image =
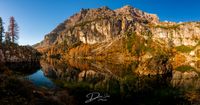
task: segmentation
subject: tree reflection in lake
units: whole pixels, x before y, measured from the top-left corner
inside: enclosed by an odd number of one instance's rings
[[[106,62],[88,61],[82,60],[78,60],[70,59],[66,62],[59,60],[47,59],[49,60],[41,60],[41,65],[45,75],[46,76],[52,79],[52,80],[57,86],[68,89],[71,95],[73,95],[79,104],[83,104],[86,100],[86,95],[92,92],[99,92],[103,94],[110,94],[109,100],[108,98],[106,102],[94,101],[90,104],[114,104],[118,105],[127,104],[132,104],[136,105],[147,104],[153,105],[162,104],[170,104],[174,105],[186,103],[184,104],[190,104],[185,97],[184,91],[181,91],[178,87],[174,86],[172,82],[174,78],[170,75],[166,75],[144,76],[135,74],[134,70],[137,66],[137,62],[121,64],[117,64]]]
[[[5,63],[5,65],[7,68],[9,70],[15,73],[16,74],[25,75],[29,75],[35,73],[38,69],[42,68],[40,67],[40,63],[38,62],[17,62],[13,63],[15,62],[11,62],[9,63]]]

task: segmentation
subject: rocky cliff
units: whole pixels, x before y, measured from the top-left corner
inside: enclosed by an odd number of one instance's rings
[[[36,50],[34,49],[30,46],[20,46],[15,44],[11,44],[9,45],[2,45],[4,46],[0,48],[0,62],[30,62],[39,60],[40,53]]]
[[[148,14],[130,6],[126,6],[122,8],[115,10],[114,11],[106,7],[104,7],[96,9],[82,9],[81,12],[76,14],[72,16],[67,20],[63,23],[56,27],[53,31],[46,35],[44,40],[40,43],[38,43],[35,47],[39,49],[40,48],[48,47],[51,45],[60,43],[64,41],[65,40],[67,40],[67,44],[71,44],[77,41],[80,41],[84,43],[92,44],[110,41],[115,38],[120,36],[121,35],[129,29],[133,28],[135,22],[146,23],[144,24],[150,23],[154,23],[154,24],[158,22],[158,19],[156,15],[152,14]]]
[[[68,57],[81,56],[87,57],[96,56],[106,56],[105,58],[112,56],[111,58],[117,57],[117,59],[123,59],[121,58],[132,59],[135,57],[143,57],[139,59],[145,60],[144,56],[148,58],[160,52],[165,53],[169,53],[173,50],[178,51],[189,50],[189,52],[195,49],[199,45],[200,33],[200,22],[173,23],[175,22],[160,22],[158,17],[154,14],[150,14],[142,11],[136,8],[129,6],[125,6],[119,9],[112,10],[107,7],[104,7],[96,9],[83,9],[56,27],[53,31],[46,35],[43,41],[33,46],[38,50],[45,53],[50,56],[53,55],[67,55]]]

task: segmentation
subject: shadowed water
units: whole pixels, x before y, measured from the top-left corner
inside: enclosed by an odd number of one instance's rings
[[[128,62],[124,64],[120,64],[107,62],[90,61],[78,60],[71,59],[67,61],[49,59],[47,60],[41,60],[40,62],[41,68],[36,69],[35,72],[31,72],[30,74],[26,74],[25,79],[31,81],[35,86],[40,87],[45,87],[51,89],[56,87],[61,89],[68,90],[70,95],[72,95],[78,104],[87,104],[91,105],[93,104],[97,104],[128,105],[181,105],[200,104],[199,97],[200,99],[200,88],[199,67],[198,62],[193,62],[196,64],[189,65],[188,69],[195,68],[191,70],[183,70],[181,69],[173,70],[173,74],[155,75],[148,76],[136,74],[135,70],[137,68],[138,62]],[[89,99],[93,98],[93,100]]]
[[[29,80],[30,81],[35,85],[39,87],[40,87],[55,88],[56,86],[55,85],[49,78],[45,77],[45,76],[42,70],[40,68],[38,71],[32,74],[25,77],[25,79]]]

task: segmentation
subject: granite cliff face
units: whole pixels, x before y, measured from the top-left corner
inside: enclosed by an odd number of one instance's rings
[[[157,16],[153,14],[149,14],[141,11],[135,8],[129,6],[125,6],[125,7],[115,10],[114,11],[106,7],[104,7],[96,9],[82,9],[81,12],[76,14],[72,16],[67,20],[63,23],[62,23],[55,29],[51,32],[45,36],[45,38],[42,42],[37,44],[35,47],[38,49],[42,48],[46,48],[52,45],[58,44],[66,40],[68,45],[72,44],[75,42],[80,41],[83,43],[93,44],[111,41],[115,38],[122,36],[128,30],[135,30],[135,23],[147,24],[150,23],[155,24],[159,21]]]
[[[151,32],[152,32],[154,40],[155,39],[157,39],[162,40],[167,43],[170,43],[171,40],[171,44],[173,44],[175,46],[179,46],[183,45],[188,46],[196,46],[198,44],[200,37],[200,23],[198,22],[179,23],[164,22],[160,22],[159,24],[154,27],[153,28]]]
[[[171,54],[177,51],[184,54],[184,56],[190,56],[190,52],[194,51],[200,44],[200,22],[173,23],[175,22],[160,22],[158,17],[154,14],[150,14],[130,6],[125,6],[119,9],[112,10],[107,7],[104,7],[96,9],[83,9],[78,13],[72,16],[68,19],[56,27],[53,31],[46,35],[43,41],[33,46],[39,51],[42,52],[48,56],[59,57],[72,57],[70,58],[85,57],[90,58],[93,56],[100,57],[105,59],[116,58],[113,60],[118,60],[122,59],[129,60],[138,59],[144,61],[158,54]],[[188,50],[186,55],[183,50]]]
[[[126,31],[131,30],[136,32],[141,35],[145,37],[141,32],[146,30],[151,32],[153,40],[158,40],[162,42],[169,43],[173,44],[174,46],[187,45],[195,46],[198,42],[200,38],[200,24],[197,22],[182,23],[164,22],[159,22],[158,17],[154,14],[149,14],[138,9],[134,8],[130,6],[125,6],[116,10],[112,10],[106,7],[95,9],[82,9],[81,12],[76,14],[72,16],[67,20],[58,26],[53,31],[46,35],[44,40],[40,43],[36,45],[36,49],[42,48],[46,48],[52,45],[60,43],[67,40],[67,44],[71,44],[77,41],[81,41],[83,43],[93,44],[110,41],[115,38],[120,37],[118,36],[123,36]]]

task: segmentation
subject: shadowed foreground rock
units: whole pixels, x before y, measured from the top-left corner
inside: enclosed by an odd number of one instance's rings
[[[42,88],[37,88],[32,84],[29,82],[22,80],[18,79],[17,80],[15,76],[9,77],[5,75],[0,75],[0,105],[75,105],[75,102],[72,96],[70,96],[66,90],[58,90],[60,89],[54,90],[49,90]]]
[[[31,62],[38,61],[40,57],[40,53],[36,50],[30,46],[20,46],[16,44],[10,43],[12,44],[6,45],[5,43],[1,49],[0,47],[0,62]]]

